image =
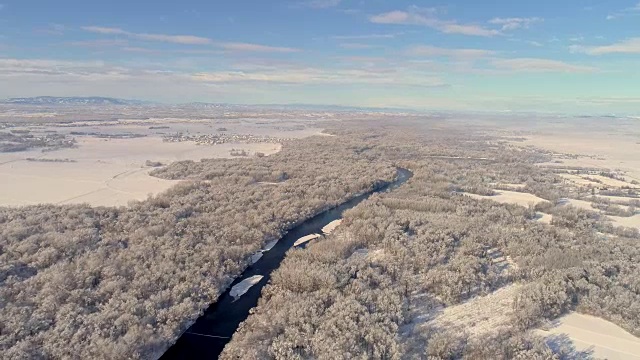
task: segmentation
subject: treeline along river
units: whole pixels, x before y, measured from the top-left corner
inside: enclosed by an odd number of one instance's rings
[[[182,336],[178,340],[161,358],[162,360],[179,359],[216,359],[230,340],[240,324],[248,317],[251,309],[257,305],[263,287],[268,283],[271,273],[279,267],[287,252],[299,238],[309,235],[322,233],[322,228],[331,222],[341,218],[344,211],[353,208],[373,194],[392,190],[398,187],[411,178],[414,174],[409,170],[398,167],[398,176],[395,181],[368,193],[356,197],[336,207],[315,216],[293,228],[255,263],[247,268],[229,287]],[[237,284],[256,275],[263,276],[261,280],[240,297],[236,299],[230,293],[231,289]]]

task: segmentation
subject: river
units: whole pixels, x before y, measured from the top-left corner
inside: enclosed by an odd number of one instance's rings
[[[273,248],[265,253],[256,263],[248,267],[229,287],[205,312],[178,340],[161,358],[162,360],[179,359],[216,359],[230,340],[240,324],[249,316],[250,310],[256,306],[260,297],[262,289],[268,282],[273,271],[278,268],[286,253],[299,238],[312,234],[322,234],[321,229],[329,223],[342,217],[343,212],[354,207],[373,194],[392,190],[400,186],[412,177],[413,173],[406,169],[398,168],[398,177],[395,181],[369,193],[358,196],[336,207],[307,220],[289,231],[285,236],[281,238]],[[230,295],[231,288],[244,280],[258,275],[264,277],[237,300]]]

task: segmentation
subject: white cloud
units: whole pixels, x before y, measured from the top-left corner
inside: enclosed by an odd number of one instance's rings
[[[624,40],[614,44],[599,46],[586,46],[576,45],[570,46],[570,51],[576,53],[583,53],[596,56],[596,55],[617,54],[640,54],[640,37],[637,37]]]
[[[402,11],[398,10],[371,16],[369,19],[372,23],[383,24],[390,24],[413,25],[430,27],[443,33],[452,34],[460,34],[464,35],[488,37],[499,35],[500,31],[493,29],[486,28],[480,25],[470,24],[459,24],[455,21],[443,20],[438,19],[435,15],[436,9],[423,9],[413,8],[409,11]]]
[[[318,9],[329,8],[338,6],[342,1],[343,0],[313,0],[303,3],[304,7],[305,6]]]
[[[64,25],[60,24],[51,23],[46,25],[46,27],[38,28],[34,29],[34,33],[35,32],[39,34],[44,34],[58,36],[64,35],[67,30],[69,30],[69,28]]]
[[[97,26],[86,26],[81,28],[86,31],[102,34],[117,35],[132,35],[132,34],[122,29],[118,28],[103,27]]]
[[[632,15],[636,15],[640,14],[640,2],[637,3],[637,4],[631,7],[612,13],[608,14],[606,18],[608,20],[612,20]]]
[[[145,41],[153,41],[164,42],[188,45],[202,45],[211,44],[212,40],[207,38],[189,35],[171,35],[159,34],[137,33],[129,32],[119,28],[115,28],[94,26],[86,26],[81,28],[86,31],[106,35],[121,35]]]
[[[477,25],[464,25],[453,23],[444,23],[436,27],[439,30],[444,33],[451,34],[461,34],[465,35],[478,36],[489,37],[499,35],[500,33],[499,31],[482,27]]]
[[[204,45],[211,44],[212,40],[202,37],[187,35],[175,35],[153,34],[146,34],[136,34],[133,36],[141,40],[150,41],[155,41],[172,43],[190,45]]]
[[[252,82],[260,83],[305,84],[353,84],[410,86],[423,87],[443,87],[449,85],[437,77],[400,71],[361,69],[332,69],[310,68],[292,68],[290,69],[264,69],[260,71],[224,71],[199,73],[192,75],[194,79],[207,83]]]
[[[393,11],[376,15],[370,17],[370,21],[374,23],[385,24],[415,24],[421,22],[422,18],[414,18],[407,12],[397,10],[399,11]]]
[[[76,41],[70,42],[67,44],[74,46],[93,48],[113,47],[116,46],[128,46],[128,40],[122,39],[96,39],[94,40]]]
[[[417,56],[438,57],[449,57],[461,59],[476,59],[489,56],[494,55],[495,51],[480,49],[458,48],[446,48],[418,45],[420,46],[415,46],[409,49],[408,54]]]
[[[331,36],[332,39],[339,40],[357,40],[380,39],[391,39],[401,34],[402,33],[393,33],[389,34],[375,34],[353,35],[341,35]]]
[[[156,49],[140,47],[130,46],[123,46],[118,50],[135,53],[154,54],[162,55],[163,54],[175,54],[198,55],[220,55],[225,53],[220,50],[194,49],[173,49],[169,50],[165,49]]]
[[[55,96],[77,96],[89,94],[94,95],[169,101],[182,98],[194,99],[200,96],[213,95],[213,89],[194,80],[186,74],[154,69],[140,69],[109,65],[103,62],[62,61],[42,59],[0,59],[0,83],[7,86],[0,87],[0,97],[33,96],[48,94]]]
[[[8,85],[5,93],[17,83],[23,88],[39,89],[35,84],[48,84],[86,86],[87,90],[109,85],[117,86],[118,82],[123,82],[120,86],[135,84],[138,88],[147,86],[152,83],[176,81],[194,86],[242,83],[311,85],[316,84],[347,84],[388,85],[422,87],[440,87],[447,86],[446,82],[435,76],[396,68],[379,68],[365,69],[353,67],[337,68],[318,68],[279,63],[260,65],[262,66],[233,64],[238,70],[229,69],[210,72],[194,72],[187,69],[170,71],[166,69],[148,68],[144,69],[110,65],[103,62],[62,61],[42,59],[0,59],[0,81]]]
[[[502,25],[502,31],[507,31],[514,30],[522,28],[524,29],[529,28],[532,24],[544,21],[542,19],[537,17],[523,18],[519,18],[513,17],[515,18],[494,18],[488,22],[495,25]]]
[[[41,79],[42,80],[56,78],[60,81],[71,81],[74,79],[82,77],[86,78],[90,77],[94,79],[106,76],[122,75],[122,69],[117,67],[111,67],[107,66],[101,61],[65,61],[42,59],[0,59],[0,78],[9,78],[13,77]]]
[[[516,72],[553,72],[576,73],[589,73],[596,72],[597,69],[589,66],[577,65],[556,60],[535,58],[515,58],[511,59],[495,59],[490,62],[496,68],[500,70],[506,70]]]
[[[369,44],[359,43],[340,43],[339,46],[344,49],[360,50],[369,49],[375,48],[380,46],[378,46]]]
[[[217,42],[209,38],[190,35],[169,35],[163,34],[135,33],[124,30],[120,28],[103,27],[95,26],[84,26],[83,30],[104,35],[120,35],[134,39],[146,41],[172,43],[186,45],[211,45],[216,46],[228,51],[249,52],[265,52],[288,53],[298,52],[301,50],[285,47],[279,47],[248,43],[228,42]]]
[[[196,73],[193,66],[167,71],[166,64],[136,64],[145,68],[119,66],[99,61],[63,61],[43,59],[0,59],[0,94],[0,98],[44,95],[63,96],[96,95],[173,102],[204,101],[254,103],[312,102],[351,105],[399,106],[447,108],[458,110],[463,107],[471,109],[507,109],[524,110],[557,109],[573,112],[594,110],[588,107],[575,107],[580,104],[611,104],[610,109],[635,113],[640,99],[631,92],[626,98],[623,93],[618,97],[601,97],[568,93],[567,98],[560,98],[552,95],[533,98],[512,93],[491,95],[481,91],[458,92],[459,88],[453,94],[441,89],[448,86],[445,81],[426,72],[415,71],[394,63],[370,70],[363,69],[362,63],[340,68],[315,68],[269,58],[255,66],[247,66],[240,72],[241,64],[233,64],[235,69]],[[390,58],[372,58],[361,60],[383,63]],[[496,74],[508,74],[509,68],[522,69],[512,64]],[[255,61],[258,57],[244,57],[248,61]],[[444,67],[451,67],[450,63],[443,63]],[[319,96],[319,91],[326,91]],[[314,87],[305,88],[308,84]]]
[[[300,52],[300,50],[292,48],[284,47],[276,47],[256,44],[246,43],[222,43],[218,45],[226,50],[242,52],[268,52],[285,53],[289,53]]]
[[[606,105],[618,105],[623,104],[640,105],[640,97],[603,97],[597,98],[592,97],[588,98],[581,98],[577,100],[588,103]]]
[[[67,27],[61,24],[49,24],[49,27],[45,30],[44,31],[49,34],[54,35],[63,35],[67,29]]]

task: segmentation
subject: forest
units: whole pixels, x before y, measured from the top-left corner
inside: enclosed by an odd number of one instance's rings
[[[4,359],[46,359],[157,358],[221,293],[248,264],[250,255],[297,223],[358,194],[390,181],[396,176],[396,169],[388,162],[372,161],[357,155],[354,150],[366,146],[360,138],[346,139],[319,137],[291,143],[281,152],[270,157],[176,163],[155,172],[158,177],[189,179],[163,194],[119,208],[44,205],[15,208],[0,208],[0,357]],[[261,183],[278,182],[276,186]]]
[[[385,145],[367,150],[367,156],[395,162],[414,170],[414,178],[394,192],[376,195],[345,214],[342,226],[327,238],[312,243],[305,249],[291,250],[264,290],[258,306],[236,333],[222,355],[223,359],[570,359],[588,358],[589,354],[577,352],[567,339],[559,339],[554,348],[530,331],[572,310],[609,320],[640,336],[640,246],[632,233],[604,236],[602,230],[614,231],[594,212],[558,205],[554,201],[569,191],[555,174],[533,165],[545,154],[531,156],[502,147],[490,149],[482,137],[470,138],[456,134],[429,130],[412,135],[388,125],[379,137]],[[459,324],[442,324],[430,320],[445,309],[508,288],[516,289],[513,306],[499,326],[474,333]],[[525,191],[531,191],[548,200],[537,209],[460,196],[460,190],[482,194],[490,193],[490,183],[526,183]],[[450,146],[445,153],[451,157],[484,158],[489,160],[448,160],[432,158],[434,153],[443,154],[442,145],[463,143],[464,148]],[[535,222],[536,209],[553,213],[552,225]],[[335,132],[351,134],[345,128]],[[495,261],[498,256],[508,261]]]
[[[517,149],[480,129],[453,127],[431,119],[386,119],[320,123],[330,135],[287,141],[281,152],[271,156],[179,162],[153,170],[154,177],[185,180],[165,193],[119,208],[46,205],[0,209],[0,356],[4,359],[68,359],[158,358],[249,264],[249,256],[302,220],[394,179],[396,166],[410,169],[415,176],[396,190],[375,195],[345,213],[342,224],[332,234],[290,251],[263,291],[258,305],[224,350],[223,359],[568,359],[578,355],[567,341],[553,349],[531,331],[570,311],[595,315],[613,322],[640,336],[640,248],[638,230],[613,226],[600,212],[562,205],[560,199],[585,192],[567,184],[553,170],[535,165],[551,158],[548,153],[531,148]],[[494,294],[502,288],[515,291],[514,305],[497,327],[474,332],[461,325],[432,322],[433,317],[472,299]],[[546,201],[529,207],[472,198],[464,194],[492,195],[500,184],[524,184],[520,190],[538,196]],[[552,215],[551,225],[536,221],[539,212]],[[614,204],[603,202],[603,211],[620,213]]]

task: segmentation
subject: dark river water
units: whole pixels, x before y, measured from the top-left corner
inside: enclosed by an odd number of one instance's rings
[[[248,267],[230,286],[180,338],[161,358],[162,360],[177,359],[216,359],[234,334],[240,323],[247,319],[250,310],[257,305],[262,289],[269,282],[271,272],[278,268],[286,253],[299,238],[312,234],[322,234],[322,228],[331,222],[341,218],[344,211],[354,207],[373,194],[394,189],[406,182],[413,175],[411,171],[399,168],[397,180],[372,192],[356,197],[335,208],[326,211],[306,221],[292,229],[282,238],[254,264]],[[229,294],[232,287],[242,281],[256,275],[264,276],[261,280],[237,300]]]

